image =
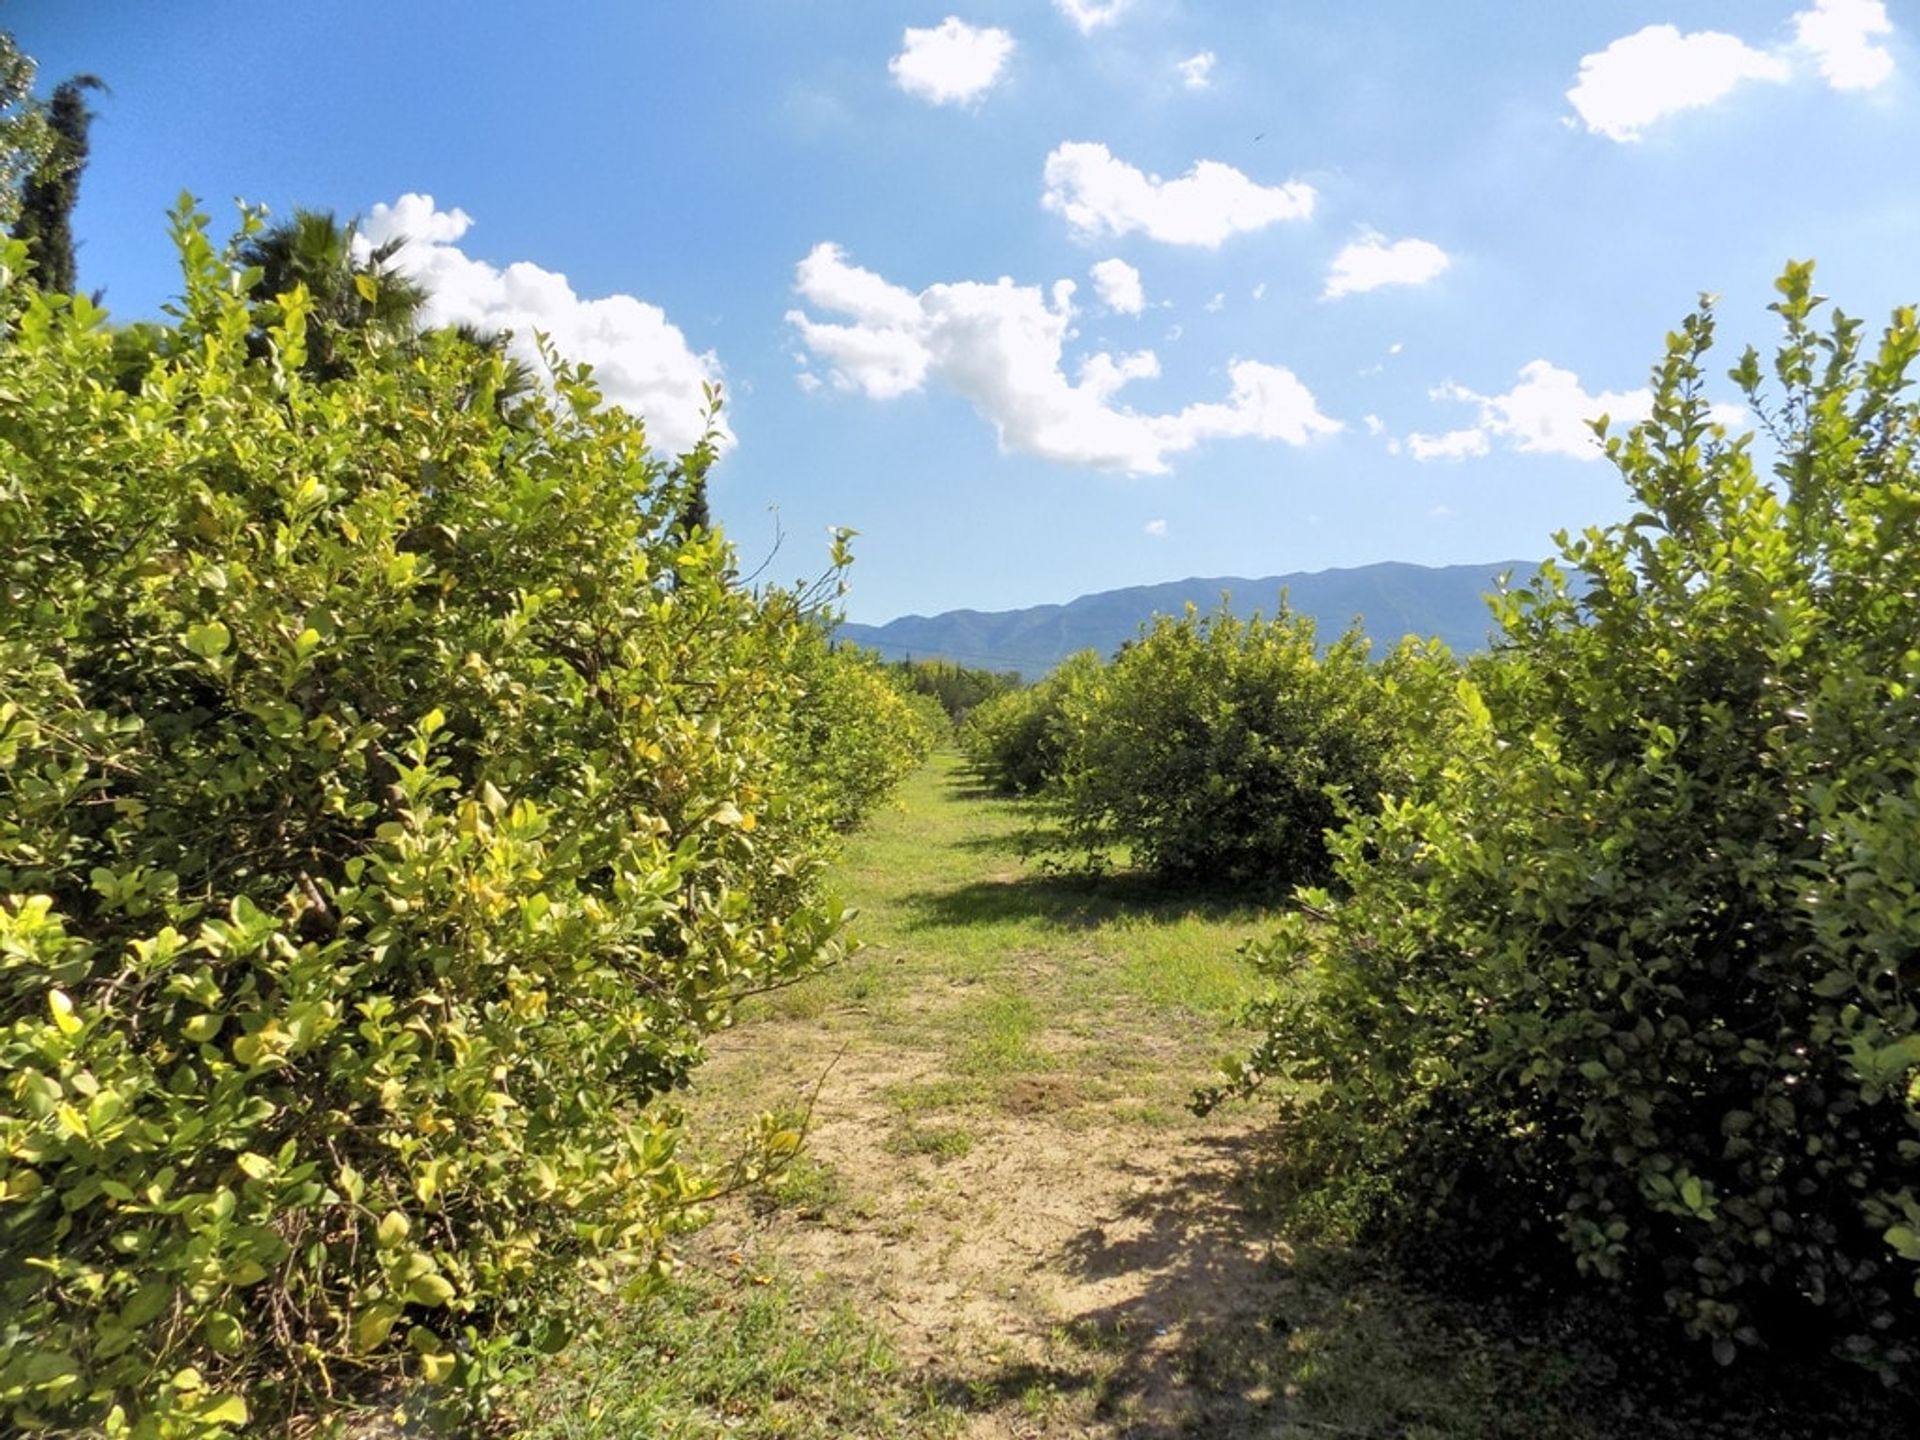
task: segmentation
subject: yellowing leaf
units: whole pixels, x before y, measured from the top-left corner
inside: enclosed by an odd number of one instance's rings
[[[372,1351],[385,1341],[401,1312],[401,1307],[392,1301],[380,1301],[370,1306],[355,1317],[351,1327],[354,1348],[362,1353]]]
[[[389,1212],[379,1221],[376,1232],[379,1248],[389,1248],[397,1246],[406,1240],[410,1233],[410,1222],[403,1212],[396,1210]]]
[[[182,1032],[187,1039],[196,1043],[205,1043],[215,1038],[222,1026],[223,1017],[211,1014],[201,1014],[191,1018],[182,1027]]]
[[[454,1286],[443,1277],[437,1274],[419,1276],[408,1285],[405,1298],[411,1303],[434,1307],[442,1306],[452,1300],[456,1293]]]
[[[450,1352],[421,1355],[420,1360],[423,1377],[429,1384],[441,1384],[451,1377],[456,1363],[456,1356]]]
[[[48,1005],[54,1023],[63,1035],[71,1036],[82,1028],[82,1022],[77,1018],[72,1000],[60,989],[49,990]]]
[[[213,1402],[197,1408],[195,1417],[204,1423],[230,1425],[245,1425],[249,1418],[249,1411],[244,1399],[238,1395],[227,1395],[218,1398]]]

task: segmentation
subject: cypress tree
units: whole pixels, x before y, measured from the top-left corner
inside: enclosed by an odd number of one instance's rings
[[[52,134],[52,149],[24,183],[15,235],[28,243],[36,268],[35,281],[43,291],[71,294],[76,289],[77,271],[71,217],[78,198],[80,177],[89,153],[88,133],[93,114],[85,102],[85,90],[106,88],[96,76],[80,74],[57,86],[47,110],[47,122]]]

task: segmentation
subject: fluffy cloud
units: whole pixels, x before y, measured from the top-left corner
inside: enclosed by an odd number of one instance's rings
[[[1168,531],[1168,522],[1162,518],[1147,521],[1143,527],[1143,533],[1151,537],[1159,538],[1167,536]]]
[[[1504,394],[1487,396],[1451,383],[1434,390],[1434,398],[1475,404],[1479,411],[1477,426],[1436,437],[1410,436],[1406,449],[1418,460],[1459,459],[1487,453],[1496,438],[1518,453],[1559,455],[1580,460],[1596,460],[1604,453],[1588,422],[1605,413],[1618,425],[1644,420],[1651,408],[1651,393],[1644,388],[1626,392],[1586,393],[1575,373],[1539,358],[1522,367],[1517,383]]]
[[[1468,428],[1434,436],[1416,433],[1408,435],[1404,448],[1416,461],[1458,460],[1485,455],[1489,451],[1490,443],[1487,433],[1479,428]]]
[[[1090,35],[1095,31],[1114,22],[1130,7],[1132,0],[1055,0],[1056,8],[1084,35]]]
[[[1322,298],[1337,298],[1390,285],[1422,285],[1448,269],[1452,259],[1438,246],[1426,240],[1408,239],[1392,242],[1371,231],[1343,248],[1333,260]]]
[[[1889,79],[1895,67],[1891,53],[1872,39],[1894,31],[1883,0],[1818,0],[1793,16],[1794,44],[1763,52],[1732,35],[1714,31],[1683,34],[1671,24],[1651,25],[1581,59],[1578,78],[1566,95],[1588,130],[1620,142],[1638,141],[1647,127],[1669,115],[1714,104],[1744,81],[1786,82],[1810,60],[1829,87],[1841,90],[1870,89]]]
[[[1733,35],[1711,31],[1683,34],[1670,23],[1648,26],[1582,58],[1578,78],[1566,96],[1590,131],[1624,143],[1639,140],[1645,127],[1670,114],[1713,104],[1745,80],[1786,81],[1791,69],[1783,59],[1751,48]]]
[[[1812,8],[1794,15],[1796,42],[1813,56],[1823,79],[1834,89],[1872,89],[1890,77],[1895,66],[1890,51],[1871,42],[1870,36],[1891,34],[1893,28],[1882,0],[1816,0]]]
[[[1116,158],[1103,143],[1072,142],[1059,145],[1047,158],[1044,175],[1043,207],[1059,214],[1083,237],[1121,236],[1138,231],[1162,243],[1215,248],[1235,234],[1259,230],[1276,222],[1310,218],[1318,195],[1310,185],[1295,180],[1275,187],[1258,184],[1237,169],[1219,162],[1202,160],[1179,179],[1162,180]]]
[[[796,308],[787,318],[835,386],[882,400],[920,389],[932,379],[966,398],[995,429],[1002,451],[1024,453],[1067,464],[1139,473],[1164,473],[1170,457],[1217,438],[1269,439],[1297,445],[1337,432],[1341,425],[1320,412],[1312,394],[1289,369],[1238,359],[1228,366],[1230,393],[1225,402],[1197,403],[1168,414],[1141,413],[1114,401],[1126,384],[1159,376],[1159,360],[1148,350],[1117,356],[1102,351],[1083,358],[1070,379],[1064,357],[1072,338],[1074,283],[1062,279],[1048,292],[1011,281],[938,283],[916,294],[852,264],[837,246],[823,242],[796,267],[796,290],[809,305],[846,318],[830,324]]]
[[[930,103],[964,105],[978,100],[999,81],[1015,48],[1013,37],[1003,29],[973,27],[951,15],[935,28],[905,28],[902,51],[889,61],[889,70],[900,89]]]
[[[1177,63],[1177,68],[1186,87],[1196,90],[1210,88],[1212,81],[1212,72],[1217,62],[1217,55],[1210,50],[1199,52]]]
[[[1133,315],[1141,315],[1146,305],[1140,271],[1123,260],[1115,258],[1095,263],[1090,272],[1096,293],[1104,304],[1118,313]]]
[[[645,419],[650,441],[664,451],[686,451],[700,438],[704,427],[703,385],[721,380],[721,366],[712,351],[695,353],[661,308],[626,293],[586,299],[576,295],[565,276],[523,260],[501,268],[467,255],[459,245],[474,221],[462,210],[439,211],[430,195],[409,192],[390,205],[375,204],[360,229],[361,243],[376,246],[396,237],[406,240],[393,265],[425,286],[430,294],[422,318],[429,327],[466,323],[490,332],[512,331],[512,353],[540,368],[534,332],[546,334],[566,359],[593,364],[596,380],[607,399]],[[722,428],[721,445],[730,447],[734,437]]]

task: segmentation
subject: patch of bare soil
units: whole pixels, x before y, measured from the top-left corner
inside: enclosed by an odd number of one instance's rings
[[[1284,1266],[1243,1206],[1244,1181],[1252,1160],[1251,1120],[1169,1119],[1150,1125],[1113,1118],[1126,1103],[1126,1078],[1040,1074],[1003,1083],[996,1102],[914,1118],[924,1134],[962,1136],[952,1144],[903,1144],[899,1093],[945,1079],[933,1055],[860,1041],[842,1055],[843,1040],[824,1027],[769,1024],[727,1038],[704,1074],[702,1088],[716,1094],[765,1093],[772,1075],[802,1093],[824,1071],[807,1149],[827,1194],[825,1203],[783,1207],[733,1202],[698,1242],[711,1254],[775,1255],[826,1300],[846,1300],[883,1329],[926,1385],[969,1415],[967,1434],[982,1437],[1113,1437],[1232,1436],[1280,1433],[1283,1399],[1263,1394],[1223,1394],[1195,1369],[1224,1336],[1256,1334],[1289,1285]]]

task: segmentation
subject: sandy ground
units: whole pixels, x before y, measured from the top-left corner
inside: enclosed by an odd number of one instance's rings
[[[807,1153],[833,1177],[830,1197],[816,1207],[731,1203],[699,1242],[708,1261],[772,1254],[824,1297],[847,1300],[887,1333],[901,1359],[938,1393],[970,1414],[968,1434],[983,1437],[1242,1435],[1270,1433],[1272,1396],[1227,1394],[1194,1383],[1196,1359],[1222,1334],[1244,1334],[1261,1325],[1290,1285],[1284,1262],[1243,1209],[1242,1183],[1252,1150],[1251,1116],[1144,1126],[1106,1123],[1112,1091],[1090,1103],[1071,1075],[1038,1075],[1006,1086],[998,1106],[969,1108],[963,1120],[972,1148],[952,1158],[901,1152],[899,1112],[886,1097],[897,1087],[945,1078],[932,1054],[847,1041],[817,1023],[758,1024],[724,1038],[701,1082],[709,1093],[797,1092],[821,1075]]]

